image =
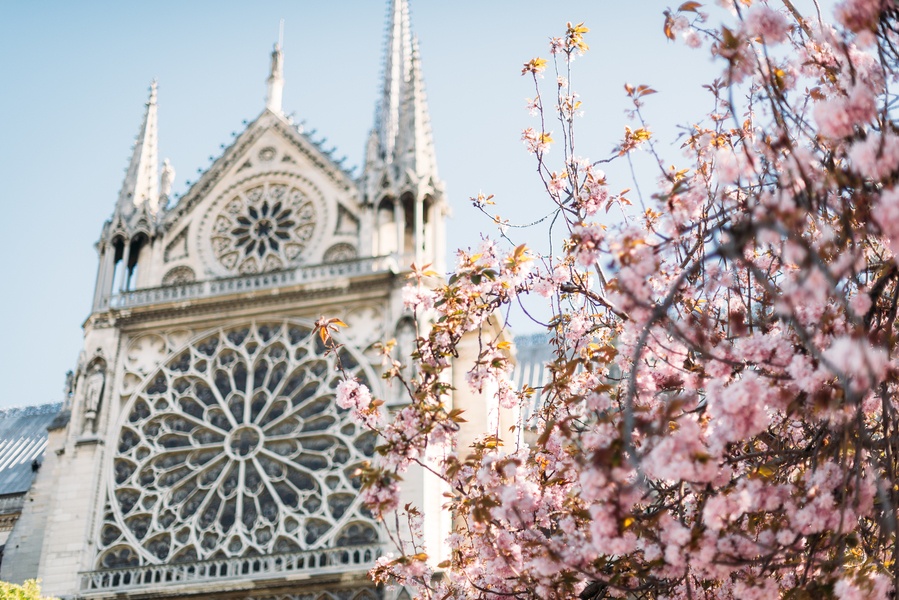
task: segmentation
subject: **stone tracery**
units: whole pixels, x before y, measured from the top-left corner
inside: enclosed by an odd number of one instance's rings
[[[285,268],[295,262],[302,251],[311,241],[315,232],[318,217],[315,204],[299,188],[278,183],[266,183],[251,187],[234,195],[216,217],[213,224],[212,241],[213,253],[220,264],[230,271],[241,273],[263,272]]]
[[[308,326],[290,322],[247,325],[223,329],[196,338],[188,347],[169,356],[132,397],[125,410],[112,462],[111,504],[100,533],[99,568],[255,555],[377,542],[375,525],[357,500],[358,482],[351,476],[360,463],[373,453],[375,437],[354,425],[334,403],[334,391],[340,379],[334,368],[337,357],[323,354],[321,342]],[[360,356],[344,347],[339,360],[362,380],[369,380]]]

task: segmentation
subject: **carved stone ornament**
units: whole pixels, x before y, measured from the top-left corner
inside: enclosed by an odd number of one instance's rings
[[[323,258],[323,262],[328,263],[352,260],[358,257],[358,253],[354,245],[346,243],[339,243],[330,247],[325,253]]]
[[[101,527],[97,568],[185,562],[377,543],[377,525],[358,500],[360,481],[352,474],[373,455],[377,436],[354,424],[333,400],[341,377],[335,368],[339,356],[328,354],[309,324],[280,321],[222,328],[196,337],[184,348],[168,355],[144,381],[125,406],[111,455],[109,487],[110,508]],[[358,352],[345,346],[339,352],[340,365],[365,383],[375,379]]]
[[[275,148],[269,146],[261,149],[258,155],[260,160],[264,162],[270,161],[274,159],[277,153]]]
[[[84,412],[84,420],[82,432],[83,435],[94,434],[96,426],[96,419],[100,409],[104,389],[105,377],[102,367],[98,365],[85,377]]]
[[[167,272],[164,276],[161,283],[164,286],[180,285],[196,281],[196,274],[192,268],[185,266],[177,266]]]
[[[214,218],[211,237],[212,248],[215,258],[226,270],[236,273],[254,273],[282,269],[300,261],[302,252],[313,239],[319,217],[315,203],[301,190],[295,186],[278,183],[258,183],[233,194]]]

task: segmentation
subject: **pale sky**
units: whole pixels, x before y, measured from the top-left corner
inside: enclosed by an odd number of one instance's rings
[[[5,0],[0,5],[0,205],[3,209],[0,230],[3,332],[0,338],[0,407],[61,401],[65,371],[74,369],[81,346],[81,326],[89,312],[97,264],[94,244],[113,209],[143,113],[150,80],[158,77],[160,158],[169,158],[177,172],[174,190],[181,194],[239,130],[262,111],[271,50],[281,17],[285,20],[285,110],[311,129],[351,165],[360,165],[379,89],[387,0],[300,1],[84,2]],[[548,56],[547,39],[564,32],[566,21],[585,21],[591,52],[577,61],[573,85],[585,104],[579,131],[579,152],[594,160],[608,155],[626,126],[624,83],[651,84],[659,93],[648,100],[646,111],[660,140],[669,145],[677,138],[675,124],[689,124],[712,106],[701,86],[719,71],[706,54],[667,41],[662,33],[664,1],[412,0],[412,29],[419,37],[440,175],[446,183],[453,214],[448,227],[449,250],[476,243],[480,232],[493,232],[491,224],[472,209],[467,199],[481,191],[497,195],[497,212],[523,223],[550,210],[540,190],[534,163],[520,142],[521,130],[536,123],[525,110],[525,98],[533,95],[531,82],[520,75],[521,64],[537,55]],[[633,187],[624,171],[609,170],[612,188]],[[544,238],[535,233],[518,237],[539,244]],[[652,173],[645,183],[650,192],[656,179]],[[671,146],[672,161],[680,157]]]

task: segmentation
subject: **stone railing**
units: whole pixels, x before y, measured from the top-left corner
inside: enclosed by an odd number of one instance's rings
[[[380,553],[380,545],[363,545],[284,554],[199,561],[186,563],[152,565],[81,572],[81,592],[124,591],[130,589],[164,585],[172,586],[208,583],[213,581],[271,579],[299,575],[312,576],[322,574],[367,570],[373,566]]]
[[[396,260],[388,257],[371,257],[348,261],[298,267],[294,269],[185,283],[162,287],[134,290],[107,297],[101,298],[95,310],[122,309],[168,302],[181,302],[236,293],[264,290],[286,286],[325,281],[331,279],[369,274],[396,270]]]

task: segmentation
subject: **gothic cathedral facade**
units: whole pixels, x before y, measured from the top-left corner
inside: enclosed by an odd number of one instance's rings
[[[416,41],[410,31],[407,0],[391,0],[383,83],[360,177],[354,178],[282,112],[282,51],[274,46],[265,108],[176,203],[170,197],[174,173],[167,161],[160,167],[157,146],[157,90],[154,82],[124,183],[98,243],[99,264],[91,313],[84,326],[84,344],[61,415],[50,425],[47,451],[4,550],[0,579],[15,581],[40,577],[46,594],[68,598],[207,598],[271,600],[368,600],[405,597],[403,590],[376,589],[365,574],[385,547],[385,532],[360,503],[355,469],[373,455],[377,437],[354,424],[335,404],[336,361],[390,402],[403,402],[381,379],[377,342],[393,338],[406,345],[415,330],[400,297],[410,264],[432,264],[443,273],[445,196],[437,171]],[[441,549],[450,519],[440,513],[442,489],[424,470],[404,480],[404,499],[431,509],[425,531],[432,548]],[[340,354],[326,352],[312,325],[323,314],[346,321]],[[483,406],[484,399],[456,396],[456,405]]]

